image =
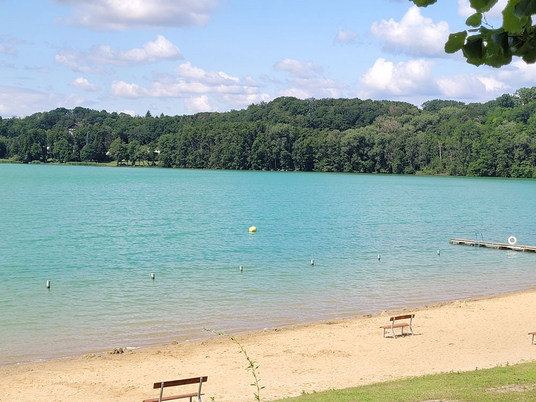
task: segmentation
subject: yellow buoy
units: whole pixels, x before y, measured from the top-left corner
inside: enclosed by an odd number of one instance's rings
[[[249,229],[249,232],[252,233],[257,231],[257,228],[255,226],[251,226]]]

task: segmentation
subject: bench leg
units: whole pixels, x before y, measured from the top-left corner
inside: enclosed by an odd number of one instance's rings
[[[414,336],[414,335],[411,325],[409,326],[412,336]]]
[[[384,327],[383,329],[383,338],[385,338],[385,333],[386,329]]]
[[[162,381],[160,391],[159,402],[161,402],[162,401],[164,386],[165,383],[163,382]]]
[[[531,344],[534,344],[534,340],[535,334],[532,334],[532,339]]]
[[[393,338],[396,339],[396,337],[395,332],[393,327],[392,332]]]

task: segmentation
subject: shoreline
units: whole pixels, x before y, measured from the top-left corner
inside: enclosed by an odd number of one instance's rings
[[[527,333],[536,330],[533,314],[536,304],[536,288],[517,292],[425,305],[401,310],[385,311],[375,314],[292,325],[232,335],[239,341],[259,366],[263,401],[297,395],[303,392],[317,392],[332,388],[343,388],[413,376],[449,371],[465,371],[536,360],[536,349]],[[206,397],[214,396],[217,401],[247,401],[253,398],[252,376],[246,369],[246,360],[236,344],[226,337],[214,337],[129,350],[117,354],[101,353],[0,367],[0,394],[8,399],[16,398],[23,389],[26,398],[37,401],[60,400],[95,401],[108,400],[125,401],[140,400],[156,396],[152,390],[153,382],[208,374],[209,380],[203,388]],[[411,312],[416,314],[413,324],[415,335],[395,339],[383,338],[379,326],[388,324],[388,318],[401,312]]]
[[[38,358],[6,363],[0,363],[0,368],[4,367],[43,363],[51,361],[70,359],[76,359],[86,355],[95,355],[100,356],[108,354],[111,351],[119,349],[130,350],[137,350],[149,348],[159,347],[171,344],[194,342],[201,342],[214,337],[203,329],[196,330],[197,336],[192,331],[192,337],[174,337],[172,332],[158,335],[159,340],[153,339],[152,341],[146,340],[137,345],[115,344],[105,348],[87,348],[83,350],[73,350],[72,353],[64,354],[42,358]],[[361,311],[349,312],[341,316],[336,315],[292,323],[289,321],[276,325],[255,328],[248,330],[240,330],[230,333],[230,335],[239,336],[273,330],[279,330],[328,322],[336,321],[378,317],[386,314],[395,315],[411,310],[413,312],[434,307],[439,307],[453,303],[460,300],[444,300],[440,301],[427,302],[433,304],[424,304],[417,302],[406,304],[402,302],[392,303],[392,306],[404,304],[406,307],[393,307],[385,310],[373,312],[365,312]],[[536,291],[536,285],[528,289],[511,292],[485,295],[477,295],[473,297],[462,299],[469,301],[483,300],[512,295],[527,292]],[[218,328],[210,328],[216,331],[222,331]]]

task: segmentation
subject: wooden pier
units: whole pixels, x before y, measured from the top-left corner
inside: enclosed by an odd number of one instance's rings
[[[464,239],[451,239],[450,243],[454,245],[463,245],[477,247],[483,247],[499,249],[507,250],[511,250],[525,252],[525,251],[532,252],[536,252],[536,246],[530,246],[514,244],[494,242],[480,241],[476,240]]]

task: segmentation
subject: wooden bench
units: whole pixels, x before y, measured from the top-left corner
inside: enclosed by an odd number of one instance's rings
[[[395,340],[396,338],[394,328],[401,328],[401,335],[404,335],[404,328],[409,327],[412,336],[414,335],[412,327],[412,319],[414,318],[414,314],[410,314],[408,315],[395,316],[390,318],[391,324],[389,325],[379,327],[383,329],[383,337],[386,338],[386,329],[391,329],[392,335]],[[405,321],[400,323],[401,320],[409,320],[409,322]]]
[[[202,377],[197,377],[177,380],[171,381],[166,381],[154,383],[153,389],[160,389],[160,396],[157,398],[153,398],[144,400],[143,402],[159,402],[177,399],[188,398],[192,402],[192,398],[197,397],[198,402],[202,402],[201,397],[201,391],[202,383],[208,380],[207,375]],[[183,394],[179,395],[169,396],[163,397],[163,392],[164,388],[168,387],[181,386],[190,384],[199,384],[198,391],[194,393]]]
[[[536,332],[530,332],[527,334],[532,335],[532,339],[531,343],[534,344],[534,339],[536,335]]]

